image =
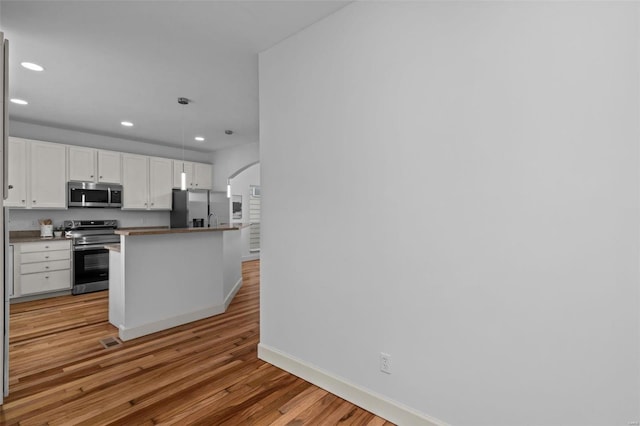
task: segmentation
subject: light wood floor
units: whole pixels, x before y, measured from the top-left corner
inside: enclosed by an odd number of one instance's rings
[[[29,302],[11,305],[10,354],[10,395],[0,409],[0,425],[144,425],[148,424],[211,425],[392,425],[380,418],[257,358],[257,344],[259,340],[259,260],[243,264],[243,286],[225,314],[203,320],[137,339],[106,349],[100,344],[100,340],[118,333],[108,322],[108,304],[106,292]]]

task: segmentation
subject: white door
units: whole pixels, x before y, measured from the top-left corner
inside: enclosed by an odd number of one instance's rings
[[[90,182],[96,182],[96,150],[91,148],[69,146],[68,149],[69,173],[69,180],[73,181]]]
[[[98,150],[98,182],[112,183],[121,184],[121,153],[112,151]]]
[[[149,160],[149,191],[150,209],[163,210],[170,210],[172,206],[172,184],[173,180],[172,167],[172,160],[164,158],[151,157]]]
[[[123,209],[147,209],[148,205],[148,157],[144,156],[129,154],[122,154],[122,163]]]
[[[30,145],[30,178],[29,182],[30,196],[28,200],[32,208],[66,208],[66,147],[63,145],[51,143],[32,141]]]
[[[21,139],[14,138],[10,138],[8,144],[8,162],[7,166],[8,178],[8,197],[4,203],[5,207],[21,207],[23,208],[27,206],[27,142]]]
[[[208,164],[198,163],[194,163],[194,189],[212,189],[212,166]]]

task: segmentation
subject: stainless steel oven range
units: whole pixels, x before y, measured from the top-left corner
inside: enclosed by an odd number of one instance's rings
[[[65,234],[68,238],[72,238],[73,265],[72,284],[72,294],[75,295],[108,289],[109,277],[109,251],[103,247],[107,244],[120,243],[120,237],[113,232],[117,227],[117,220],[73,220],[64,222]]]

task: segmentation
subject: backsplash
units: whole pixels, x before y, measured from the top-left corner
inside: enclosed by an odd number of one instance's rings
[[[8,231],[27,230],[34,230],[39,229],[38,219],[47,218],[52,219],[55,227],[61,226],[64,220],[96,220],[117,219],[120,227],[155,226],[169,226],[170,222],[170,213],[167,211],[135,211],[112,209],[69,208],[68,210],[37,210],[9,209]]]

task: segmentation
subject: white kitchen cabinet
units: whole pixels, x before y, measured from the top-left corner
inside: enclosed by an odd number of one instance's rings
[[[173,177],[172,160],[164,158],[150,157],[149,160],[149,208],[153,210],[170,210],[172,207],[172,187]]]
[[[120,152],[101,150],[97,150],[98,176],[98,182],[121,184],[122,181],[121,176],[121,158],[122,154]]]
[[[100,150],[91,148],[72,146],[68,146],[69,181],[116,183],[121,183],[121,153],[112,151]]]
[[[66,240],[55,241],[20,243],[14,244],[13,278],[13,297],[18,297],[55,291],[67,290],[71,289],[71,260],[70,241]]]
[[[208,164],[200,163],[193,163],[193,188],[198,189],[212,189],[212,166]]]
[[[149,157],[145,156],[130,154],[122,154],[122,174],[123,198],[122,209],[148,209],[149,182],[148,178],[149,164]]]
[[[58,208],[66,208],[66,147],[59,144],[35,141],[30,141],[28,153],[29,163],[29,187],[27,202],[31,208],[45,208],[49,209]]]
[[[79,147],[75,146],[68,146],[69,181],[96,182],[97,169],[96,158],[96,150],[92,148]]]
[[[9,188],[8,197],[4,204],[5,207],[18,207],[27,208],[27,154],[28,142],[22,139],[10,137],[8,143],[8,182]]]
[[[212,189],[212,167],[210,164],[189,162],[187,161],[173,160],[173,188],[181,188],[181,173],[183,169],[183,162],[184,164],[184,169],[186,176],[187,189]]]
[[[186,175],[186,181],[187,189],[193,188],[193,163],[185,161],[177,160],[173,160],[173,188],[181,188],[181,174],[183,170],[183,163],[184,165],[184,171]]]

